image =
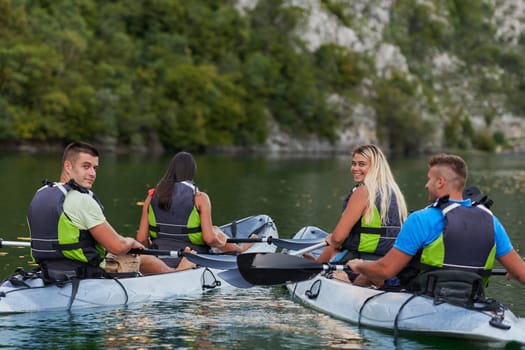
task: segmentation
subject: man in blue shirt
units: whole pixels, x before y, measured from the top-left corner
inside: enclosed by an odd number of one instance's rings
[[[351,269],[379,283],[398,274],[408,266],[413,265],[417,255],[417,266],[429,266],[434,268],[457,267],[463,270],[491,270],[495,258],[507,269],[507,279],[515,278],[525,285],[525,264],[519,255],[513,248],[508,235],[498,219],[487,209],[480,206],[480,210],[459,210],[462,216],[471,215],[474,219],[469,220],[456,216],[447,216],[449,223],[454,229],[445,228],[445,215],[447,209],[472,206],[471,199],[463,200],[463,192],[467,177],[467,166],[462,157],[440,153],[429,160],[428,180],[425,186],[429,194],[429,201],[436,204],[410,214],[401,229],[393,248],[380,260],[365,262],[358,258],[347,262]],[[440,199],[448,196],[447,206],[440,206]],[[447,239],[444,231],[449,231]],[[443,254],[446,248],[447,254]]]

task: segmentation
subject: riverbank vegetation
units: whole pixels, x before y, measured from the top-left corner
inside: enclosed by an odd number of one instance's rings
[[[485,22],[492,9],[477,0],[454,0],[445,2],[453,27],[434,20],[426,7],[414,1],[401,2],[393,8],[392,21],[385,30],[386,39],[400,47],[407,60],[412,78],[401,72],[389,78],[376,76],[370,56],[333,43],[326,43],[311,51],[297,33],[298,26],[307,15],[303,8],[286,5],[280,0],[258,1],[258,5],[243,12],[235,8],[235,1],[131,0],[108,1],[96,0],[0,0],[0,144],[52,142],[80,139],[141,147],[157,142],[167,149],[205,150],[209,146],[250,146],[264,143],[269,133],[270,121],[277,123],[282,130],[298,137],[313,135],[332,141],[336,140],[343,116],[329,100],[332,95],[341,96],[348,101],[370,105],[376,112],[379,139],[393,149],[406,153],[418,148],[425,136],[444,125],[446,142],[450,147],[491,149],[506,142],[503,134],[466,132],[469,127],[467,108],[445,118],[442,111],[454,109],[459,104],[452,97],[434,89],[428,57],[435,48],[451,51],[467,64],[461,70],[473,77],[484,67],[498,65],[507,77],[492,85],[481,79],[474,87],[478,96],[498,96],[518,114],[525,114],[523,73],[524,61],[522,55],[493,40],[494,28]],[[343,23],[353,25],[351,16],[340,1],[325,0],[320,2],[325,10],[333,13]],[[430,117],[423,118],[417,108],[422,95],[426,98],[425,110]],[[492,113],[485,112],[486,119],[495,118]],[[449,105],[436,107],[436,102]]]

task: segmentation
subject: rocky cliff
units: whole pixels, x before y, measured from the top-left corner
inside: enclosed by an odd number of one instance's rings
[[[471,61],[466,54],[457,54],[462,51],[445,40],[451,36],[451,30],[459,31],[455,17],[446,1],[425,0],[397,2],[391,0],[288,0],[285,5],[301,7],[307,15],[293,33],[306,42],[308,49],[313,51],[327,43],[334,43],[356,52],[370,60],[375,70],[361,84],[357,99],[334,94],[330,99],[339,112],[340,126],[336,142],[329,142],[313,137],[309,139],[299,139],[281,131],[275,122],[266,146],[274,152],[348,152],[355,145],[361,143],[377,143],[389,150],[395,135],[382,135],[378,130],[378,107],[372,101],[378,95],[377,80],[387,81],[400,76],[412,86],[415,92],[406,111],[428,121],[427,125],[433,129],[425,137],[423,149],[430,151],[457,148],[469,148],[471,142],[488,142],[494,150],[525,151],[525,109],[516,108],[516,103],[510,102],[507,92],[520,85],[506,85],[520,77],[510,74],[507,66],[502,66],[498,60]],[[517,0],[493,0],[482,2],[490,16],[483,17],[482,26],[492,28],[493,46],[504,47],[510,61],[522,45],[520,41],[524,25],[525,1]],[[257,0],[238,0],[237,9],[245,13],[257,5]],[[478,29],[472,24],[472,30],[464,31],[475,38]],[[399,33],[407,33],[406,43],[402,45]],[[410,11],[410,18],[401,18],[402,11]],[[415,54],[416,45],[423,48]],[[477,136],[470,139],[465,136],[469,134]],[[403,8],[403,3],[411,9]],[[421,130],[413,129],[416,134]]]

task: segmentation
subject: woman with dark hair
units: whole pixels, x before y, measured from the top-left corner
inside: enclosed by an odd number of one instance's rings
[[[231,243],[227,243],[228,236],[217,227],[212,224],[211,203],[208,195],[204,192],[199,191],[193,180],[195,176],[197,167],[194,157],[189,152],[179,152],[173,157],[165,174],[154,189],[149,190],[148,195],[145,201],[137,235],[137,240],[147,246],[158,249],[175,250],[184,249],[193,251],[197,253],[208,253],[211,248],[217,248],[224,252],[243,252],[253,244],[245,244],[241,246]],[[179,269],[182,265],[187,266],[188,263],[185,258],[168,258],[162,260],[170,267]],[[149,260],[142,263],[140,269],[143,274],[158,270],[157,261]]]

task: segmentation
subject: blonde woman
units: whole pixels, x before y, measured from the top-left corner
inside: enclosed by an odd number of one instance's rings
[[[358,258],[368,260],[375,260],[386,254],[393,245],[401,226],[407,215],[407,209],[405,200],[393,176],[388,163],[383,153],[377,146],[371,144],[360,146],[353,150],[352,154],[351,171],[355,185],[345,201],[342,215],[333,231],[326,239],[329,244],[317,258],[317,262],[327,262],[333,259],[338,262],[345,262],[351,259]]]

